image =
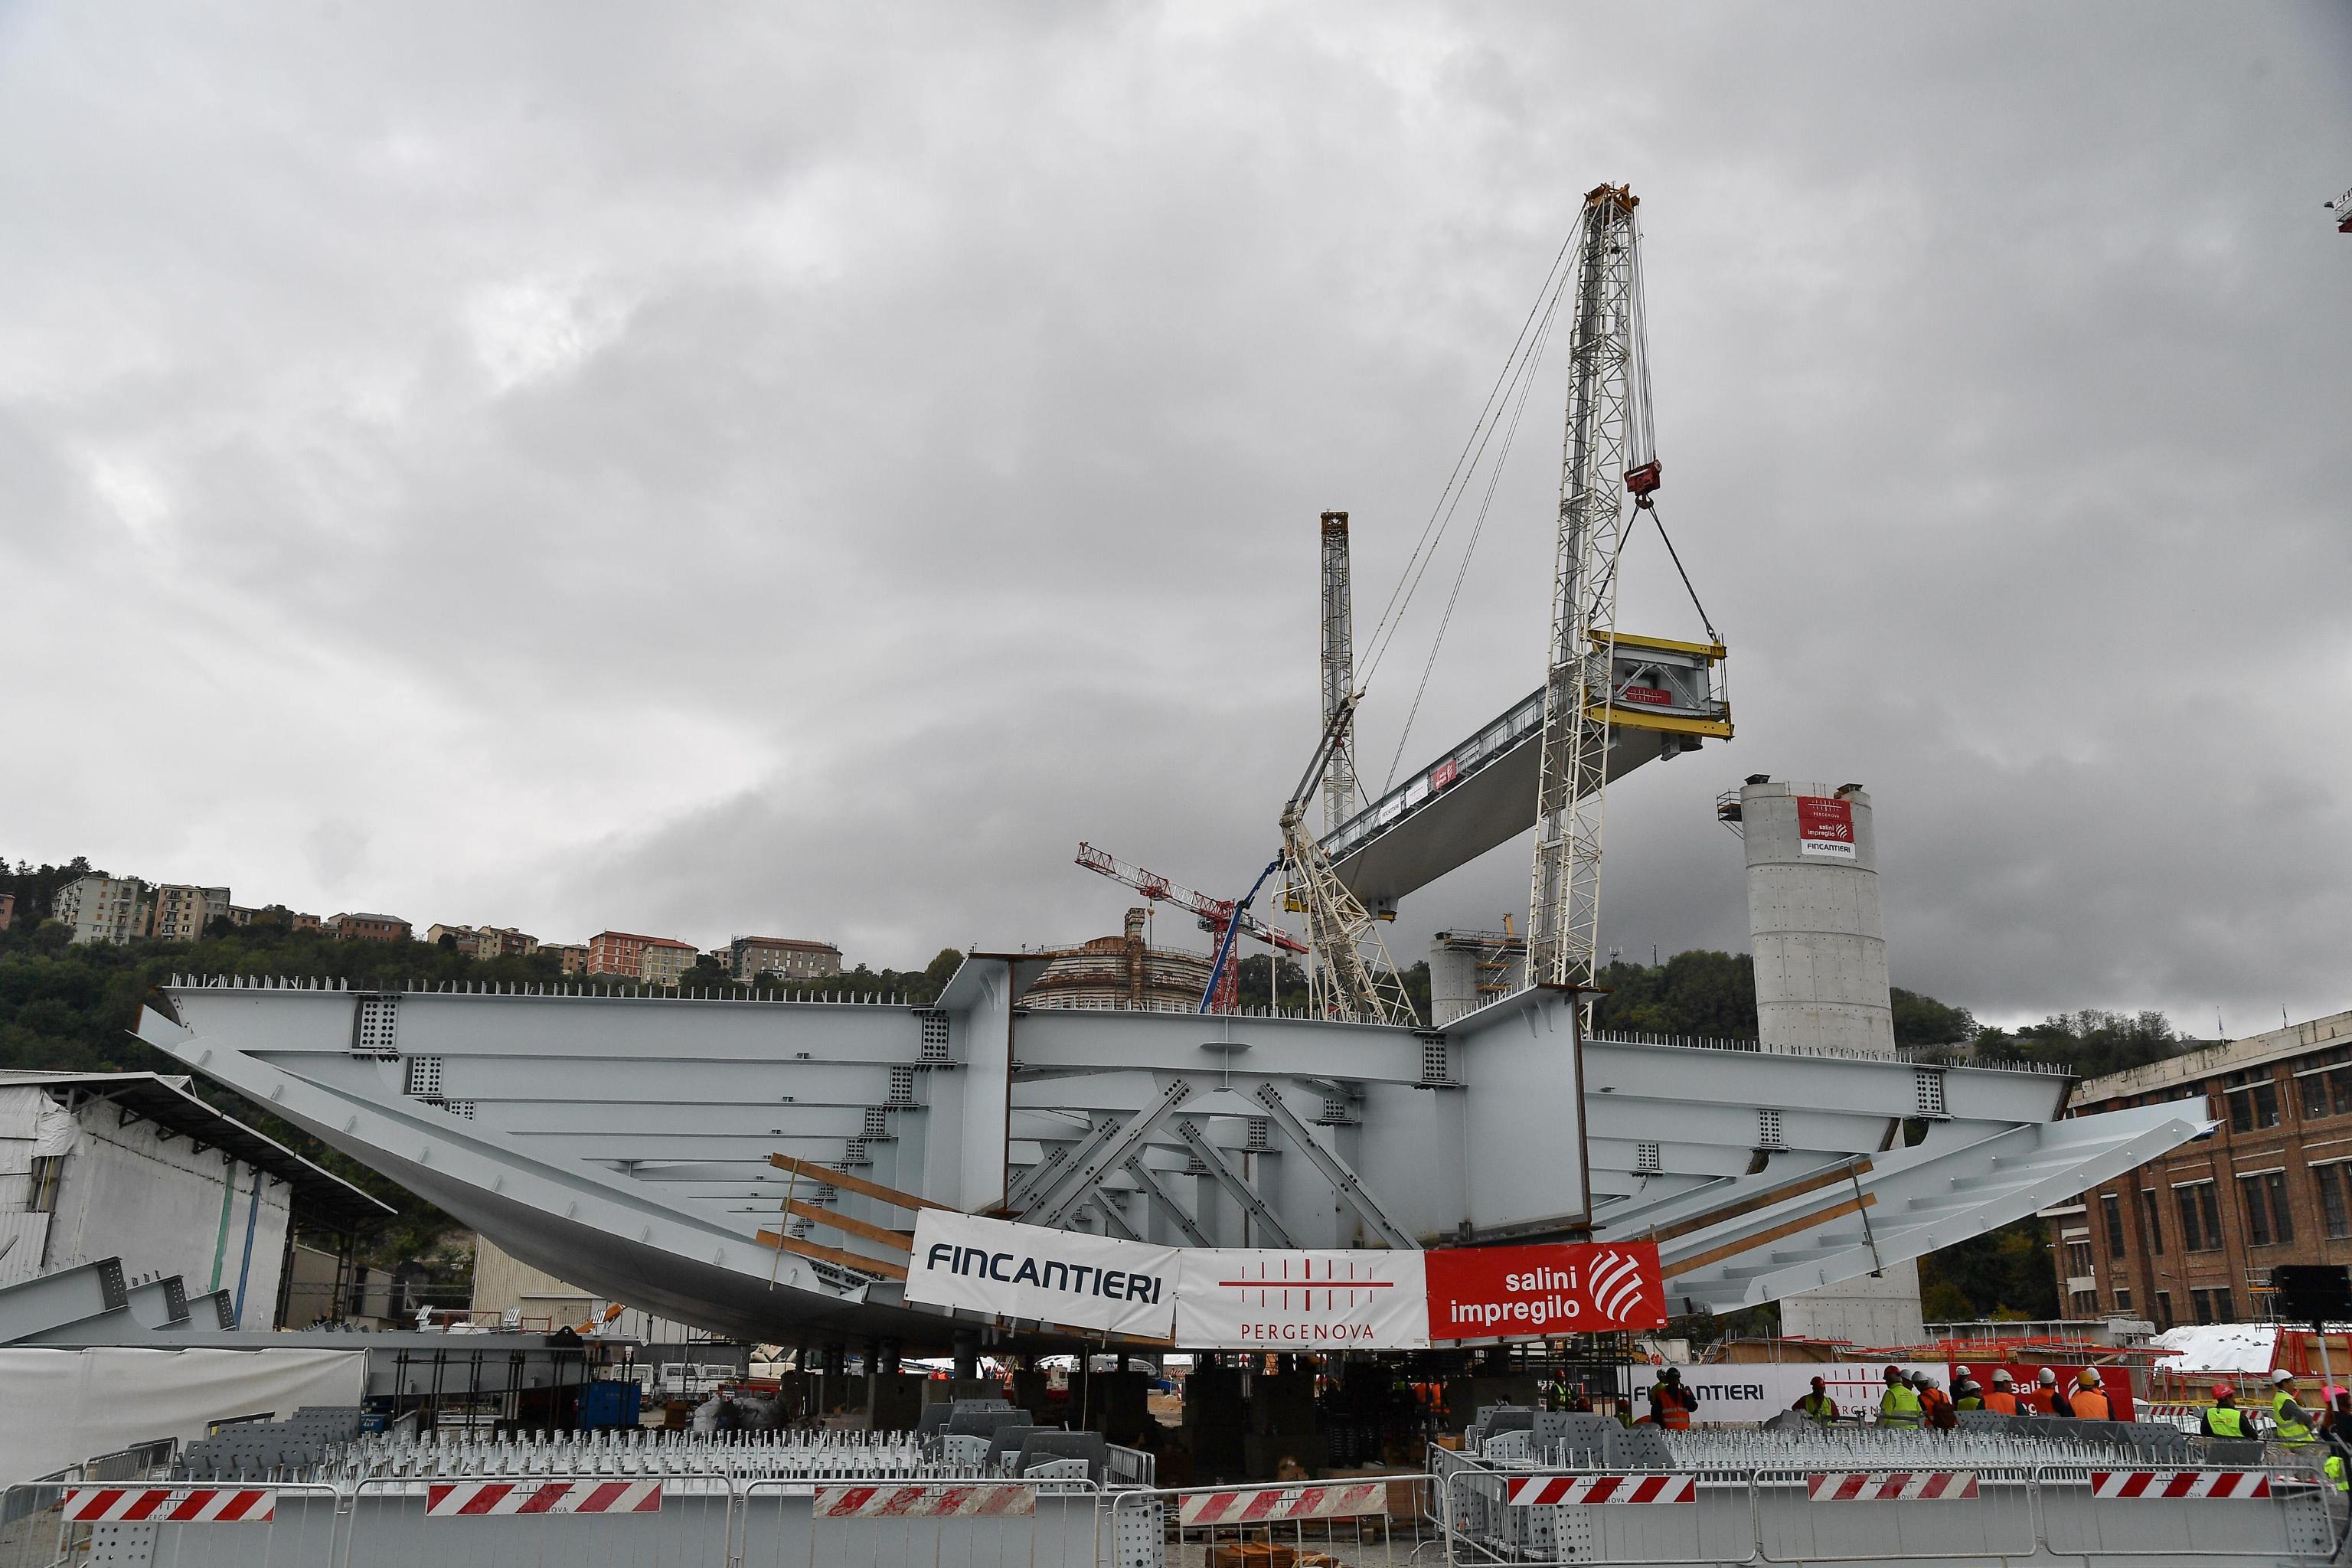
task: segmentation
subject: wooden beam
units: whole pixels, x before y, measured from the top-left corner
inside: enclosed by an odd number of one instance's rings
[[[791,1215],[810,1220],[815,1224],[905,1253],[912,1253],[912,1237],[910,1233],[890,1229],[842,1215],[820,1205],[795,1199],[784,1203],[784,1210]]]
[[[1674,1279],[1825,1222],[1877,1205],[1877,1194],[1869,1193],[1858,1200],[1849,1197],[1825,1208],[1817,1209],[1747,1237],[1723,1245],[1663,1267],[1663,1279]]]
[[[837,1171],[814,1162],[776,1152],[769,1157],[771,1165],[798,1175],[911,1211],[936,1209],[947,1212],[960,1212],[947,1205]]]
[[[908,1274],[906,1267],[835,1248],[807,1242],[763,1228],[757,1231],[755,1239],[761,1244],[799,1256],[876,1276],[904,1280]]]
[[[1872,1162],[1866,1155],[1844,1165],[1817,1173],[1787,1184],[1760,1192],[1726,1206],[1647,1232],[1644,1238],[1662,1244],[1781,1202],[1872,1173]]]

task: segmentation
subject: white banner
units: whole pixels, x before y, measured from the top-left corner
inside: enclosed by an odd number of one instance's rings
[[[1162,1339],[1171,1337],[1175,1306],[1179,1248],[926,1209],[919,1215],[905,1290],[906,1300],[1003,1317]]]
[[[1274,1350],[1424,1349],[1430,1345],[1424,1255],[1418,1251],[1359,1249],[1305,1251],[1197,1248],[1181,1253],[1175,1337],[1185,1348]]]
[[[1810,1390],[1812,1377],[1823,1377],[1827,1393],[1845,1416],[1878,1409],[1885,1363],[1711,1363],[1677,1366],[1683,1384],[1696,1394],[1699,1404],[1693,1419],[1702,1423],[1756,1423],[1790,1408]],[[1638,1365],[1626,1369],[1627,1386],[1637,1417],[1646,1413],[1646,1393],[1667,1368]],[[1937,1363],[1897,1363],[1906,1373],[1925,1372],[1948,1384],[1948,1368]]]

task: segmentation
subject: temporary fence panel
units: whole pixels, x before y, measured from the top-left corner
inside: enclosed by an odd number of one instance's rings
[[[5,1563],[101,1563],[119,1568],[167,1564],[172,1568],[252,1568],[257,1564],[331,1566],[340,1561],[342,1522],[334,1489],[314,1483],[223,1487],[199,1483],[103,1485],[86,1483],[37,1488],[37,1508],[11,1525]]]
[[[1871,1470],[1759,1470],[1752,1478],[1758,1556],[1770,1563],[1891,1562],[1903,1560],[2032,1557],[2038,1541],[2032,1468],[1986,1466],[1964,1469]]]
[[[1118,1492],[1108,1497],[1102,1561],[1117,1568],[1393,1568],[1442,1562],[1434,1476],[1415,1474],[1302,1483]]]
[[[2045,1546],[2053,1552],[2069,1555],[2187,1556],[2224,1554],[2285,1559],[2326,1560],[2335,1554],[2339,1531],[2319,1474],[2295,1467],[2215,1469],[2090,1469],[2052,1467],[2038,1472]]]
[[[347,1555],[341,1568],[409,1568],[426,1563],[440,1568],[512,1568],[520,1563],[561,1563],[565,1568],[679,1568],[727,1564],[734,1521],[733,1487],[724,1476],[654,1478],[610,1475],[446,1480],[366,1479],[353,1484]]]
[[[1084,1479],[1022,1481],[975,1477],[946,1480],[843,1482],[757,1479],[744,1483],[740,1498],[735,1561],[745,1568],[818,1568],[852,1563],[865,1568],[929,1568],[944,1563],[971,1568],[1098,1568],[1101,1490]]]

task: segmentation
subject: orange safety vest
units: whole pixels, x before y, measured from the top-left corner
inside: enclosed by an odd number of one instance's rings
[[[1660,1394],[1654,1412],[1659,1426],[1664,1429],[1681,1431],[1689,1429],[1691,1423],[1690,1409],[1681,1402],[1686,1396],[1660,1384]]]
[[[2019,1397],[2027,1411],[2044,1415],[2052,1415],[2054,1412],[2053,1404],[2054,1390],[2037,1386],[2032,1392]]]
[[[2104,1393],[2095,1388],[2079,1388],[2072,1394],[2071,1399],[2075,1416],[2084,1419],[2105,1420],[2109,1418],[2109,1404]]]
[[[2020,1408],[2018,1399],[2014,1393],[1996,1390],[1983,1394],[1984,1407],[1988,1410],[2009,1415],[2015,1415]]]

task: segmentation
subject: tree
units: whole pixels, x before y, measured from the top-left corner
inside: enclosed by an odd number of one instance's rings
[[[1968,1044],[1979,1031],[1976,1021],[1967,1008],[1948,1006],[1929,997],[1895,986],[1890,991],[1894,1036],[1897,1047],[1927,1047]]]

